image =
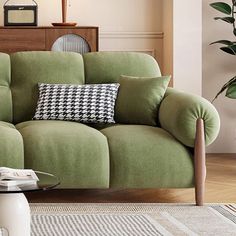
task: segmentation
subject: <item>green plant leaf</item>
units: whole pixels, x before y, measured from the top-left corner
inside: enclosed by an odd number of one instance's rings
[[[220,40],[213,42],[209,45],[218,44],[216,43],[227,45],[232,45],[236,42],[234,42],[227,40]]]
[[[236,82],[236,76],[231,79],[226,83],[225,83],[218,93],[217,93],[215,97],[212,101],[212,103],[217,99],[219,95],[223,93],[230,85]]]
[[[225,96],[232,99],[236,99],[236,83],[235,82],[233,83],[229,86],[228,87],[227,92],[226,90],[226,95]]]
[[[213,19],[217,20],[221,20],[228,23],[233,24],[235,22],[235,18],[231,17],[216,17]]]
[[[226,47],[221,47],[220,49],[225,52],[232,55],[236,55],[236,45],[230,45]]]
[[[229,4],[222,2],[214,2],[216,3],[211,3],[210,6],[219,11],[228,15],[230,15],[232,13],[231,6]]]

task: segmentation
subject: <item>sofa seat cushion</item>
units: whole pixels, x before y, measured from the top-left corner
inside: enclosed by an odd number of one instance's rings
[[[173,187],[177,188],[188,187],[193,187],[194,170],[193,167],[193,160],[191,152],[166,131],[160,128],[140,125],[118,125],[99,130],[107,137],[110,151],[110,186],[117,188],[160,188]]]
[[[11,124],[6,122],[0,121],[0,166],[15,168],[23,168],[24,166],[24,153],[23,140],[21,135],[15,127],[15,126]]]
[[[65,121],[30,121],[21,123],[16,126],[19,131],[23,136],[25,153],[25,168],[29,168],[54,174],[61,180],[60,188],[105,188],[109,187],[109,155],[107,139],[102,133],[92,128],[82,124]]]

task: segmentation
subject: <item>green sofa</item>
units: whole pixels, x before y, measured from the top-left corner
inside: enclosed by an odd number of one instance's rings
[[[205,177],[204,152],[204,147],[214,141],[218,134],[220,125],[218,113],[208,101],[198,96],[180,92],[174,89],[168,88],[159,110],[159,127],[140,125],[115,124],[111,125],[87,125],[79,123],[64,121],[33,121],[32,118],[35,112],[38,96],[38,83],[56,83],[79,84],[110,83],[117,82],[121,75],[145,77],[161,76],[160,70],[158,65],[152,57],[141,53],[113,52],[105,52],[89,53],[82,56],[75,53],[43,52],[21,52],[10,55],[0,53],[0,166],[6,166],[16,168],[27,168],[52,173],[59,177],[61,181],[60,188],[185,188],[194,187],[198,181],[197,195],[201,197],[197,201],[198,206],[202,204]]]

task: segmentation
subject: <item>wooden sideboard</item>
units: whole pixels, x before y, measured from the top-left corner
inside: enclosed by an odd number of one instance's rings
[[[0,52],[8,53],[9,54],[14,52],[25,51],[50,51],[55,41],[60,37],[64,35],[72,34],[77,35],[83,38],[88,44],[91,52],[98,51],[98,27],[0,27]]]

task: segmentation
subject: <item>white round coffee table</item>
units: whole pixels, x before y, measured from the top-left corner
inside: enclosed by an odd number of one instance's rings
[[[35,172],[40,180],[34,185],[27,185],[18,187],[4,187],[0,186],[0,235],[7,236],[30,236],[30,223],[31,219],[30,210],[29,204],[24,194],[25,192],[42,191],[49,190],[54,188],[60,184],[58,178],[51,174],[37,171]]]

